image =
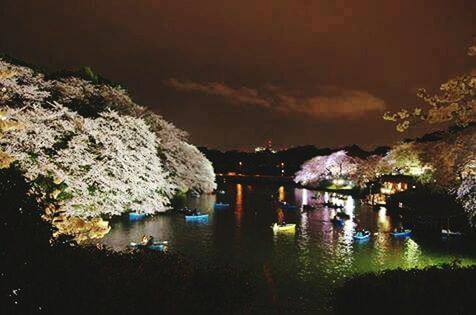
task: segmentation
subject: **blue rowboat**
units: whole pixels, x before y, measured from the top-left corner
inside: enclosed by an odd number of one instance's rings
[[[139,220],[143,219],[146,215],[142,213],[130,212],[129,215],[129,220]]]
[[[207,220],[209,215],[207,214],[199,214],[195,215],[185,215],[185,219],[188,221],[192,221]]]
[[[344,224],[344,220],[340,218],[336,217],[335,217],[330,220],[334,225],[339,226],[343,226]]]
[[[391,232],[390,234],[395,238],[400,238],[409,237],[411,234],[412,230],[408,229],[405,229],[407,230],[396,232]]]
[[[214,205],[214,209],[216,210],[219,209],[223,209],[231,207],[229,206],[231,205],[227,203],[223,203],[219,202],[221,203],[217,203]]]
[[[147,246],[147,249],[154,251],[159,251],[161,252],[166,251],[167,247],[167,245],[163,244],[154,244]]]
[[[371,233],[368,231],[364,231],[366,232],[358,232],[353,235],[354,240],[358,241],[362,241],[370,239]]]
[[[295,205],[290,203],[284,202],[279,202],[280,206],[285,210],[296,210],[298,207]]]

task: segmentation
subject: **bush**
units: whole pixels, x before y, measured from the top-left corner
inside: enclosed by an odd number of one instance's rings
[[[421,270],[414,269],[410,270],[392,270],[374,274],[365,274],[349,280],[341,287],[335,290],[332,299],[332,306],[337,314],[346,314],[353,313],[357,310],[359,314],[474,314],[473,295],[476,288],[476,267],[460,267],[455,264],[425,268]]]

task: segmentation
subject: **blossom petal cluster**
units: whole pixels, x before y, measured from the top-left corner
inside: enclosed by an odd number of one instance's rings
[[[307,161],[302,165],[300,170],[295,174],[294,181],[300,184],[313,186],[318,185],[321,181],[338,178],[347,178],[356,172],[359,164],[359,159],[349,156],[345,151],[341,150],[326,156],[317,156]]]

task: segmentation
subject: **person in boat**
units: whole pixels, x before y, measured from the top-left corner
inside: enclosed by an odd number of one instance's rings
[[[401,226],[399,227],[394,229],[394,233],[400,233],[404,232],[403,226],[402,228]]]
[[[284,221],[283,220],[280,224],[281,228],[282,227],[286,226],[286,222]]]
[[[141,244],[143,246],[149,246],[153,244],[153,237],[150,235],[143,235],[141,239],[140,245]]]
[[[191,212],[191,213],[193,216],[197,216],[198,215],[198,211],[197,208],[194,208]]]
[[[365,236],[367,233],[368,232],[364,229],[362,228],[358,230],[356,234],[357,236],[362,237],[360,236]]]

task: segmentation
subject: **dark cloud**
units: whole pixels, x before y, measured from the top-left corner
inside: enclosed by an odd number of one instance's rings
[[[222,97],[230,101],[231,103],[239,105],[250,105],[264,107],[272,107],[272,100],[262,96],[260,96],[257,90],[244,87],[236,89],[228,86],[222,83],[198,83],[187,81],[180,81],[176,79],[171,79],[166,81],[166,84],[172,87],[178,91],[203,93]]]
[[[365,91],[353,90],[348,90],[336,87],[327,87],[322,89],[323,95],[319,95],[306,97],[298,97],[294,96],[280,88],[271,85],[267,85],[261,90],[244,87],[234,88],[222,83],[200,83],[188,81],[181,81],[173,78],[166,81],[167,85],[181,92],[187,92],[202,93],[214,96],[219,96],[226,100],[231,104],[239,106],[254,106],[263,107],[275,111],[292,114],[305,115],[310,115],[316,118],[336,118],[341,117],[358,118],[362,115],[370,112],[374,114],[385,109],[385,102]]]

